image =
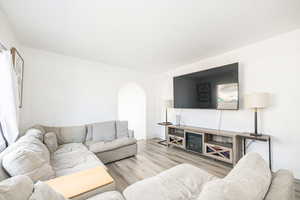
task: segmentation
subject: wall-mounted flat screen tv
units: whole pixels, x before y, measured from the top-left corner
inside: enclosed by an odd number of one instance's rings
[[[179,76],[173,78],[174,96],[174,108],[183,108],[206,109],[234,110],[239,109],[239,90],[238,67],[238,63],[231,64],[206,70]]]

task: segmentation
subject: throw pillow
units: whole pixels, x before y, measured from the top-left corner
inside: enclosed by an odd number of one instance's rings
[[[34,191],[29,200],[66,200],[66,198],[64,196],[57,192],[53,189],[47,184],[39,181],[34,186]]]
[[[116,139],[116,126],[115,121],[108,121],[106,122],[96,123],[92,125],[93,139],[93,141],[111,141],[115,139]]]
[[[4,156],[2,164],[4,168],[10,175],[11,176],[26,175],[28,176],[35,182],[39,180],[47,180],[52,178],[56,175],[49,163],[40,154],[29,149],[24,148],[20,148]]]
[[[47,147],[51,153],[55,152],[57,150],[58,146],[57,138],[55,133],[53,132],[49,132],[45,134],[44,138],[44,142]]]
[[[0,182],[0,199],[3,200],[28,200],[32,192],[33,188],[33,183],[28,176],[15,176]]]
[[[27,130],[25,134],[27,136],[31,136],[38,139],[42,142],[43,142],[43,134],[39,129],[31,128]]]
[[[117,134],[117,138],[129,137],[128,126],[128,121],[116,121],[116,128]]]

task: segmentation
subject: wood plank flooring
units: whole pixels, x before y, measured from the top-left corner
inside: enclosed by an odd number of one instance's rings
[[[154,176],[159,173],[165,170],[182,163],[188,163],[198,167],[207,171],[215,176],[222,177],[226,176],[228,172],[232,169],[232,166],[226,164],[222,162],[217,162],[211,159],[204,157],[191,153],[186,152],[177,148],[168,148],[164,146],[157,143],[159,139],[152,139],[148,140],[142,140],[138,142],[138,154],[134,157],[111,163],[107,165],[109,172],[114,179],[118,190],[123,191],[127,186],[145,178]],[[296,200],[300,200],[300,181],[295,179],[296,193]]]

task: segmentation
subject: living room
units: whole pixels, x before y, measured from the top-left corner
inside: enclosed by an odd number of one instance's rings
[[[158,1],[107,2],[101,1],[45,1],[30,0],[25,2],[14,0],[0,0],[0,44],[1,66],[0,81],[1,95],[0,100],[1,146],[0,197],[4,199],[45,199],[38,190],[42,188],[52,195],[51,199],[123,199],[127,200],[144,199],[262,199],[300,199],[300,164],[297,158],[300,138],[298,131],[299,98],[298,85],[300,42],[300,2],[296,0],[273,0],[244,2],[236,0],[223,2],[215,1],[184,2]],[[214,73],[220,68],[228,69],[232,65],[234,77],[234,106],[229,109],[220,108],[217,104],[205,107],[186,104],[191,98],[177,98],[189,90],[179,83],[181,79],[201,74]],[[33,136],[40,137],[48,162],[47,169],[51,171],[43,178],[31,175],[41,173],[34,168],[29,174],[21,164],[24,152],[28,152],[28,145]],[[252,191],[253,196],[240,188],[226,193],[224,189],[233,184],[233,172],[248,165],[257,169],[250,171],[247,167],[237,183]],[[230,143],[230,148],[209,149],[215,153],[208,152],[205,145],[225,141]],[[188,132],[201,137],[201,142],[189,145]],[[26,186],[30,191],[27,196],[13,196],[17,187],[25,195]],[[68,157],[63,157],[61,152],[81,148]],[[73,185],[66,182],[82,178],[82,182]],[[201,152],[192,149],[194,144],[201,145]],[[256,105],[247,105],[254,97]],[[58,194],[43,183],[53,186]],[[256,183],[255,177],[265,177]],[[212,96],[213,101],[219,100],[219,96]],[[203,95],[197,85],[198,96]],[[70,190],[72,195],[61,193]],[[12,186],[6,191],[7,184]],[[95,168],[102,172],[94,172]]]

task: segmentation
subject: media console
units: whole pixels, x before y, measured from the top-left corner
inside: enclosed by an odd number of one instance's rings
[[[168,146],[173,146],[181,148],[185,150],[197,153],[208,157],[228,163],[235,165],[243,155],[243,139],[239,136],[243,135],[243,133],[211,129],[188,126],[183,126],[169,125],[166,130],[167,142]]]

